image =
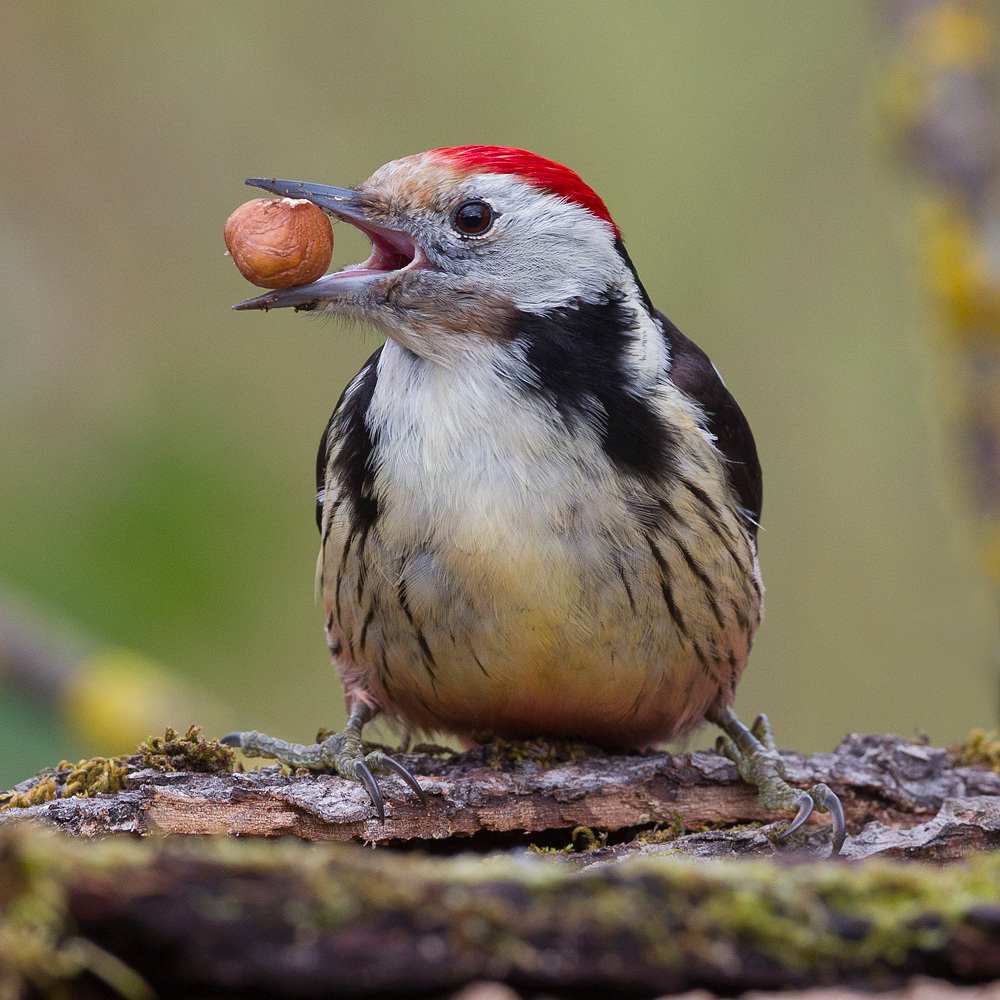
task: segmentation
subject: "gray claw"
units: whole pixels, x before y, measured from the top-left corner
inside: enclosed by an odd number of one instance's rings
[[[806,792],[802,792],[798,799],[798,812],[787,829],[776,838],[778,841],[784,839],[799,829],[809,819],[814,807],[814,802],[810,795]]]
[[[393,758],[386,755],[381,758],[380,763],[398,775],[418,796],[425,807],[428,803],[426,795],[424,791],[409,770]]]
[[[384,802],[377,782],[371,771],[365,763],[359,760],[353,765],[356,778],[363,783],[375,807],[380,822],[384,824],[385,818]]]
[[[833,836],[831,857],[839,854],[846,838],[846,822],[843,807],[837,795],[831,789],[826,796],[825,806],[831,815]]]
[[[218,739],[219,743],[227,746],[239,748],[243,743],[243,732],[232,732]]]

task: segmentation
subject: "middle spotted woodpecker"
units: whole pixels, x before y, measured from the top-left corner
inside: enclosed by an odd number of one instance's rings
[[[763,595],[756,544],[763,488],[755,444],[746,419],[707,356],[653,306],[603,200],[569,168],[519,149],[468,146],[435,150],[388,163],[355,189],[256,178],[246,182],[282,196],[306,199],[364,232],[374,245],[370,259],[307,285],[258,296],[236,309],[319,309],[371,324],[388,338],[344,391],[320,443],[318,466],[319,573],[329,645],[343,684],[349,719],[346,729],[313,746],[290,744],[251,731],[224,738],[249,754],[332,771],[365,784],[380,816],[385,814],[376,774],[396,773],[423,797],[419,782],[392,756],[362,747],[361,728],[378,713],[409,727],[466,738],[550,736],[584,739],[606,747],[638,748],[673,739],[709,719],[728,734],[720,747],[759,789],[765,808],[798,810],[789,833],[817,806],[833,813],[835,852],[844,840],[844,811],[827,785],[797,790],[786,784],[767,720],[744,728],[731,706],[761,615]]]

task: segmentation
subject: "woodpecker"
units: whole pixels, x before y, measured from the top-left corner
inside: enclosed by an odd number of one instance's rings
[[[355,189],[253,177],[245,183],[286,197],[307,199],[366,234],[373,247],[368,260],[299,287],[270,292],[234,306],[240,310],[285,307],[336,314],[374,326],[386,339],[344,391],[322,437],[317,462],[317,518],[322,540],[318,571],[329,646],[344,689],[349,724],[324,742],[305,747],[248,731],[223,738],[247,754],[337,773],[365,785],[381,819],[385,808],[376,775],[397,774],[423,799],[421,785],[398,760],[362,745],[362,727],[379,713],[406,728],[450,733],[469,741],[542,735],[582,739],[609,748],[640,748],[675,739],[708,719],[726,732],[719,747],[758,788],[765,808],[798,810],[785,836],[804,822],[814,806],[832,812],[835,852],[844,839],[843,808],[826,784],[802,792],[787,785],[766,717],[747,730],[732,711],[733,696],[761,618],[763,595],[757,549],[763,478],[748,421],[706,354],[654,308],[604,201],[566,166],[522,150],[485,145],[434,149],[388,163]]]

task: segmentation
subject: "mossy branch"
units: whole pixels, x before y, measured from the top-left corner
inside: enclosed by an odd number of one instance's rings
[[[267,996],[350,996],[442,990],[478,978],[509,980],[531,991],[587,989],[587,995],[650,997],[700,986],[726,992],[847,980],[884,986],[913,973],[931,973],[960,982],[1000,975],[1000,858],[995,853],[946,867],[874,860],[860,866],[820,862],[793,864],[757,860],[704,863],[663,853],[608,864],[526,854],[432,858],[353,845],[251,842],[226,838],[81,841],[17,823],[0,831],[0,939],[19,946],[0,959],[0,995],[13,996],[29,982],[37,988],[86,972],[104,979],[127,996],[213,994]]]
[[[312,840],[360,840],[372,843],[409,843],[448,849],[504,847],[517,843],[561,849],[588,840],[574,830],[588,828],[602,850],[617,857],[668,842],[672,850],[703,856],[773,854],[778,850],[770,836],[783,826],[783,818],[764,811],[729,761],[715,753],[614,755],[576,745],[492,744],[461,754],[416,753],[400,756],[419,780],[430,801],[426,809],[402,783],[386,778],[387,819],[379,824],[363,787],[328,774],[287,774],[278,767],[234,773],[231,751],[191,729],[183,738],[171,730],[164,739],[146,741],[134,757],[68,764],[23,783],[7,795],[0,824],[27,815],[76,834],[139,833],[293,835]],[[986,766],[993,762],[992,742],[980,734],[965,747],[950,751],[909,743],[896,736],[849,736],[831,755],[783,755],[789,781],[802,788],[826,780],[843,800],[848,820],[847,858],[882,854],[952,860],[1000,841],[1000,776]],[[811,846],[818,854],[829,850],[828,819],[818,815],[793,847]]]

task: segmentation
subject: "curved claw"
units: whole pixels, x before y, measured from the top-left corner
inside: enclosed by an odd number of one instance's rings
[[[365,763],[359,760],[353,765],[356,778],[363,783],[374,805],[381,823],[385,822],[384,802],[377,782],[371,771]]]
[[[846,822],[843,807],[837,795],[831,789],[826,796],[825,807],[831,815],[833,840],[832,845],[831,857],[839,855],[846,837]]]
[[[417,795],[420,798],[422,805],[427,806],[428,802],[425,792],[418,783],[412,773],[404,766],[390,756],[386,755],[381,758],[380,763],[398,775]]]
[[[781,840],[786,838],[799,829],[809,819],[814,807],[814,803],[808,792],[802,792],[798,799],[798,812],[787,829],[775,839]]]
[[[233,732],[219,738],[218,742],[223,745],[239,748],[243,743],[243,732]]]

